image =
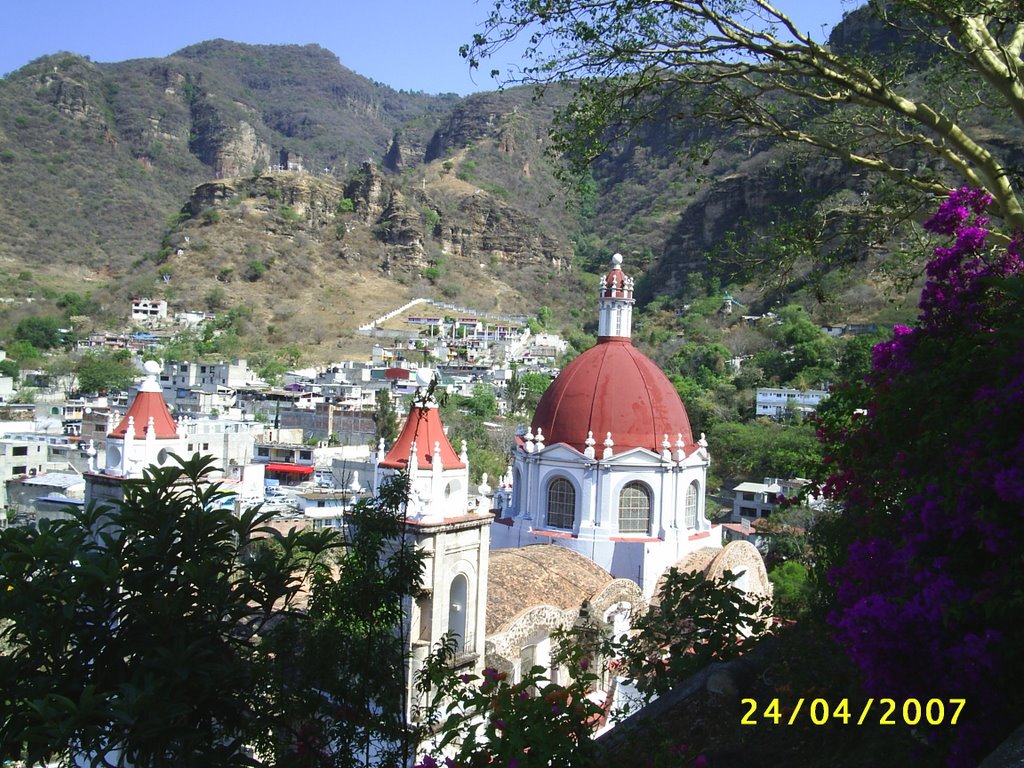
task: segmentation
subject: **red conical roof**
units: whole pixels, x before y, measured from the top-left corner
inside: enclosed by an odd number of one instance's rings
[[[593,432],[598,458],[607,433],[611,431],[615,455],[638,446],[659,453],[666,433],[674,451],[677,436],[681,433],[687,455],[695,448],[687,413],[675,388],[661,370],[625,337],[605,337],[595,346],[580,355],[562,370],[540,400],[532,424],[533,431],[541,430],[546,444],[565,443],[583,453],[588,432]]]
[[[466,467],[446,437],[437,407],[414,406],[411,410],[401,433],[380,465],[387,468],[404,469],[408,467],[412,443],[416,443],[418,469],[431,467],[435,441],[439,444],[442,469],[461,469]]]
[[[177,425],[166,404],[161,391],[148,391],[144,388],[139,391],[124,417],[115,429],[107,437],[124,439],[130,418],[134,417],[134,430],[136,439],[144,439],[150,418],[153,417],[153,426],[156,439],[173,439],[178,437]]]

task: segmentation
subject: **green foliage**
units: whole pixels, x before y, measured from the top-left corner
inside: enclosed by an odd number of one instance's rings
[[[39,349],[25,341],[14,341],[7,345],[6,351],[9,359],[16,361],[20,369],[24,370],[38,365],[42,360],[42,355]]]
[[[773,587],[773,605],[775,615],[786,618],[796,619],[807,613],[814,599],[815,591],[810,580],[807,566],[797,560],[789,559],[770,570],[768,575]]]
[[[130,355],[125,352],[97,352],[84,354],[73,367],[78,381],[78,387],[81,392],[98,393],[127,390],[140,373],[131,363]]]
[[[375,409],[373,417],[376,433],[376,441],[384,440],[386,446],[390,446],[398,436],[399,432],[398,416],[389,391],[385,389],[378,389],[375,393]]]
[[[295,626],[295,599],[304,579],[321,568],[322,556],[339,544],[334,534],[308,531],[282,534],[264,526],[271,514],[247,511],[237,517],[219,504],[226,494],[208,478],[212,459],[195,457],[172,466],[148,468],[143,479],[124,483],[125,501],[70,512],[70,519],[43,522],[38,532],[19,527],[0,532],[0,636],[10,650],[0,658],[0,737],[5,759],[44,760],[75,755],[109,759],[119,750],[136,767],[176,764],[203,766],[257,765],[240,749],[291,723],[279,707],[279,692],[269,685],[274,661],[269,645],[255,640]],[[249,549],[253,535],[273,536],[280,548]]]
[[[215,224],[220,222],[222,218],[221,213],[215,208],[207,208],[202,212],[201,217],[204,224],[210,225]]]
[[[723,422],[711,425],[707,433],[715,459],[719,475],[724,478],[809,477],[820,460],[821,452],[813,426],[806,424],[785,424],[763,419],[748,423]]]
[[[15,360],[8,358],[0,360],[0,376],[15,378],[19,375],[20,368]]]
[[[57,306],[63,310],[66,318],[70,318],[74,316],[91,316],[97,314],[100,308],[98,302],[89,294],[84,295],[73,292],[69,292],[62,295],[56,302]]]
[[[423,215],[427,231],[432,235],[437,235],[439,232],[440,223],[441,219],[440,215],[435,208],[424,208]]]
[[[548,672],[540,665],[523,671],[521,681],[513,682],[506,673],[487,668],[482,675],[460,674],[455,665],[455,638],[447,638],[433,649],[417,682],[417,689],[425,703],[419,714],[425,733],[436,733],[435,748],[438,754],[454,753],[453,764],[459,766],[496,765],[524,768],[573,767],[594,765],[599,750],[591,737],[592,722],[602,715],[601,707],[586,697],[597,680],[583,646],[572,642],[559,642],[551,664],[569,669],[573,679],[566,685],[552,683]],[[442,765],[432,759],[419,766]]]
[[[335,212],[339,214],[353,212],[355,208],[354,201],[348,197],[342,197],[339,201],[336,207]]]
[[[281,384],[283,375],[288,371],[287,365],[276,359],[271,359],[257,368],[257,372],[260,378],[272,386],[277,386]]]
[[[407,535],[401,510],[409,492],[408,478],[402,474],[383,481],[377,499],[359,501],[347,516],[347,531],[336,569],[318,569],[313,575],[312,594],[303,621],[274,634],[268,642],[276,661],[268,681],[287,695],[281,702],[289,720],[285,731],[277,736],[267,749],[276,753],[277,765],[307,765],[316,754],[316,765],[349,766],[378,765],[384,768],[410,765],[416,744],[405,724],[406,668],[403,606],[420,588],[424,559]]]
[[[475,384],[471,396],[461,396],[454,398],[455,406],[480,419],[492,419],[497,413],[497,399],[493,387],[488,384]]]
[[[14,340],[24,342],[39,350],[51,349],[63,345],[66,340],[66,335],[61,329],[61,323],[59,319],[51,316],[35,316],[22,319],[15,328],[14,335]]]
[[[517,368],[513,365],[512,374],[507,386],[507,398],[511,414],[515,415],[519,414],[532,415],[541,397],[550,385],[552,381],[551,377],[531,370],[520,375]]]
[[[734,584],[741,575],[726,569],[721,578],[708,579],[702,572],[683,573],[673,567],[668,571],[659,595],[659,603],[633,621],[630,634],[605,639],[601,653],[607,658],[620,660],[622,673],[634,681],[640,691],[649,696],[666,692],[679,682],[715,661],[725,661],[744,652],[767,631],[769,618],[768,606],[760,600],[748,596]]]
[[[255,282],[264,276],[269,267],[268,262],[254,259],[249,262],[246,277],[250,282]]]
[[[303,221],[303,216],[290,206],[281,206],[278,212],[282,219],[288,224],[296,224]]]

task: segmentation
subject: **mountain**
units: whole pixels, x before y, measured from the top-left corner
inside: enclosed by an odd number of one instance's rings
[[[56,313],[51,303],[65,292],[89,292],[102,304],[101,323],[123,323],[131,295],[164,296],[175,309],[212,309],[245,317],[234,330],[262,343],[320,345],[349,347],[354,327],[415,296],[428,295],[484,310],[531,314],[544,304],[555,308],[561,322],[578,328],[591,295],[590,274],[602,270],[611,252],[622,251],[641,279],[639,297],[683,296],[711,266],[726,279],[758,279],[735,254],[737,232],[770,239],[784,216],[823,205],[856,222],[860,204],[875,184],[832,161],[719,129],[692,126],[666,117],[616,143],[594,166],[591,178],[572,190],[558,182],[556,163],[546,154],[553,115],[571,96],[566,89],[550,88],[541,97],[524,88],[464,97],[396,91],[357,75],[320,46],[258,46],[213,39],[163,57],[101,65],[67,52],[43,57],[0,80],[0,299],[0,326],[11,326],[27,313]],[[846,316],[871,317],[886,306],[878,285],[866,278],[880,256],[865,257],[855,276],[796,274],[810,301],[829,293]],[[851,45],[874,34],[862,14],[854,12],[835,37],[836,45]],[[707,141],[719,149],[698,176],[678,160],[680,152]],[[769,303],[780,297],[752,286],[741,300]]]

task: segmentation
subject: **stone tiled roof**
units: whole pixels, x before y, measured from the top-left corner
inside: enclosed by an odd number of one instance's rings
[[[541,544],[514,549],[494,550],[490,552],[486,633],[490,635],[503,630],[522,612],[540,605],[549,605],[565,610],[578,607],[614,579],[592,560],[564,547],[551,544]]]

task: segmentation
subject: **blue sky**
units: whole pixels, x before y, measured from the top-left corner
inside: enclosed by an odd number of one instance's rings
[[[217,37],[252,44],[316,43],[336,53],[343,65],[365,76],[399,89],[467,94],[496,87],[487,72],[494,67],[504,67],[514,61],[503,57],[487,63],[473,76],[457,53],[460,45],[469,41],[493,4],[491,0],[300,0],[250,0],[244,3],[227,0],[178,0],[172,3],[149,0],[51,0],[31,2],[10,0],[1,14],[7,33],[0,49],[0,75],[11,72],[39,56],[65,50],[91,57],[93,61],[107,62],[146,57],[162,57],[188,45]],[[776,6],[791,15],[801,27],[817,35],[823,24],[830,28],[847,12],[861,3],[856,0],[777,0]]]

